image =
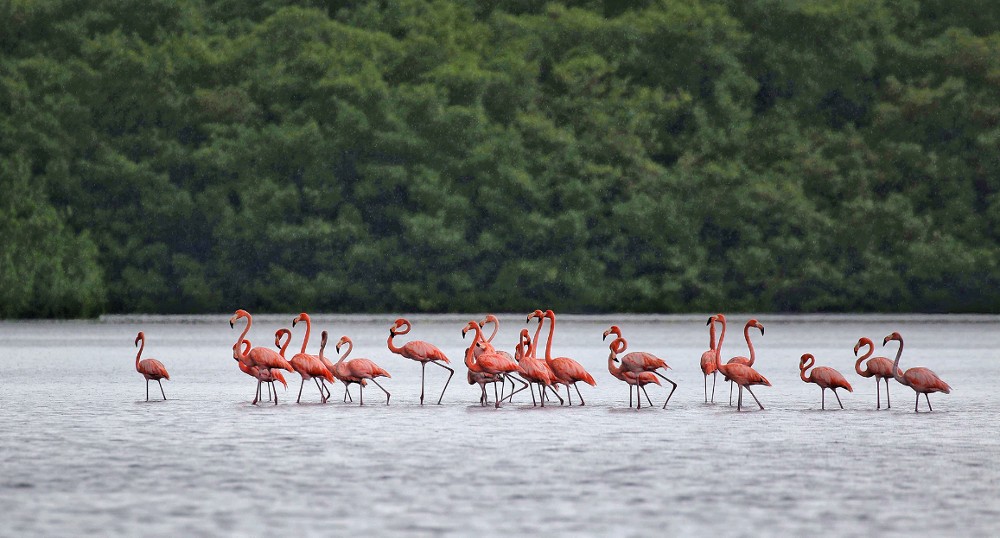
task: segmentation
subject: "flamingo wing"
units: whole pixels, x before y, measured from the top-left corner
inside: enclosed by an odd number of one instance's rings
[[[412,341],[404,345],[401,353],[404,357],[420,361],[441,361],[447,363],[451,362],[439,348],[425,341]]]
[[[628,364],[633,365],[638,369],[650,371],[660,368],[669,368],[669,366],[661,359],[650,353],[644,352],[633,352],[627,354],[621,359],[623,364]],[[714,361],[714,355],[712,360]]]
[[[708,375],[716,371],[716,353],[712,350],[708,350],[703,353],[701,357],[700,363],[703,374]]]
[[[811,377],[813,382],[825,388],[841,388],[853,393],[853,389],[844,376],[834,369],[829,367],[817,367],[812,370]]]
[[[912,388],[919,392],[939,392],[950,393],[951,387],[932,371],[923,367],[914,367],[906,371],[904,376]]]
[[[139,372],[152,378],[163,378],[169,380],[170,378],[166,369],[160,361],[151,358],[147,358],[140,361],[138,366]]]
[[[575,360],[565,357],[553,359],[552,365],[557,377],[570,383],[582,381],[592,386],[596,386],[596,382],[592,376]]]
[[[248,356],[253,365],[271,369],[282,369],[292,372],[296,371],[288,361],[275,351],[267,348],[257,347],[250,350]]]
[[[741,364],[727,364],[720,367],[720,372],[728,379],[730,379],[740,385],[760,385],[771,386],[771,383],[762,375],[751,367]]]
[[[347,362],[348,367],[352,376],[360,378],[365,378],[384,377],[391,378],[390,374],[371,360],[363,358],[357,358]]]

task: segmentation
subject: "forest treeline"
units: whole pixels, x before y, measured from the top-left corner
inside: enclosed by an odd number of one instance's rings
[[[0,0],[0,317],[66,317],[133,312],[301,311],[527,311],[539,307],[570,311],[1000,311],[1000,3],[989,0],[683,0],[608,1],[462,0],[303,1],[233,0]]]

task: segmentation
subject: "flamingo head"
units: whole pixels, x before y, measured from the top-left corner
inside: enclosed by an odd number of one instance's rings
[[[342,346],[349,344],[353,345],[352,341],[349,337],[345,335],[340,338],[337,343],[335,347],[336,351],[339,353]]]
[[[310,318],[308,314],[303,312],[294,318],[292,322],[292,326],[295,327],[296,323],[301,321],[310,322]]]
[[[144,332],[140,331],[137,335],[135,339],[135,346],[138,347],[140,341],[144,341],[145,335],[144,337]]]
[[[487,314],[483,320],[478,323],[480,327],[484,327],[486,324],[490,323],[499,324],[498,318],[492,314]]]
[[[899,332],[894,332],[884,338],[883,345],[885,345],[891,340],[899,341],[902,342],[902,338]]]
[[[280,348],[281,344],[280,339],[281,341],[282,336],[286,336],[290,341],[291,335],[291,331],[286,328],[280,328],[275,333],[275,343],[276,347]]]
[[[604,332],[602,340],[604,340],[611,334],[615,334],[617,338],[623,336],[620,329],[617,325],[612,325],[611,327]]]
[[[854,355],[857,356],[860,348],[866,345],[874,347],[871,340],[865,337],[861,337],[858,341],[854,348]]]
[[[394,325],[389,329],[391,337],[399,334],[405,334],[409,332],[410,328],[410,322],[404,318],[400,318],[394,321]]]
[[[544,317],[544,313],[541,310],[537,309],[531,313],[527,315],[526,323],[530,322],[532,319],[536,318],[540,318]]]
[[[463,340],[469,331],[475,331],[480,329],[480,324],[475,321],[470,321],[462,330]]]
[[[233,347],[233,358],[239,362],[240,358],[246,356],[251,348],[251,344],[249,340],[245,339],[241,342],[237,342]],[[240,347],[242,343],[243,349],[242,354],[240,351]]]
[[[755,319],[752,319],[747,322],[747,327],[754,327],[759,329],[762,335],[764,334],[764,327],[759,321]]]
[[[799,365],[800,370],[804,370],[810,368],[811,364],[815,362],[815,358],[813,354],[806,353],[801,356],[800,361],[800,367]]]
[[[249,318],[250,314],[246,310],[238,309],[230,319],[229,322],[232,329],[236,321],[242,318]]]
[[[555,315],[553,310],[549,309],[544,312],[544,317],[545,317],[549,319],[555,319]]]

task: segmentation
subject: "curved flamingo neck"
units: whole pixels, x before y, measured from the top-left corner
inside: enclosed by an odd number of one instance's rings
[[[552,361],[551,352],[552,342],[554,333],[555,319],[555,315],[553,314],[546,313],[545,318],[549,320],[550,326],[547,342],[546,341],[545,360],[548,362]]]
[[[541,331],[544,321],[544,317],[539,317],[538,322],[535,333],[531,341],[531,344],[529,348],[529,353],[531,356],[535,356],[537,351],[537,347],[540,336]]]
[[[622,353],[627,347],[627,343],[624,338],[618,337],[609,345],[610,353],[608,359],[608,371],[614,376],[620,378],[623,367],[623,365],[615,366],[614,361],[619,353]]]
[[[139,367],[140,357],[144,349],[145,340],[144,335],[140,340],[140,347],[137,353],[135,360],[135,366],[138,372]]]
[[[909,384],[906,380],[901,374],[902,374],[898,367],[903,349],[903,340],[898,338],[899,345],[892,369],[893,377],[901,384],[909,386]]]
[[[861,367],[862,362],[870,357],[874,352],[874,344],[871,342],[865,342],[861,345],[868,347],[868,351],[857,359],[855,365],[855,369],[858,374],[864,377],[870,377],[872,373],[867,365],[864,371]]]
[[[281,358],[284,358],[288,347],[290,343],[291,339],[291,332],[282,332],[280,335],[284,337],[284,341],[279,345]]]
[[[814,366],[815,362],[814,358],[810,357],[805,360],[800,366],[800,377],[803,381],[807,382],[811,382],[811,374],[808,378],[806,375],[806,371]]]
[[[252,318],[249,313],[244,316],[247,320],[247,324],[245,328],[238,338],[237,341],[238,344],[245,340],[245,338],[249,331],[251,327],[252,323]]]
[[[499,322],[497,318],[493,316],[488,316],[487,321],[492,323],[494,327],[492,332],[490,336],[486,340],[487,342],[491,342],[497,334],[499,329]]]
[[[466,352],[465,361],[466,366],[472,369],[477,369],[477,361],[475,361],[474,351],[478,343],[483,340],[483,334],[480,327],[477,323],[470,323],[469,326],[476,332],[472,343]]]
[[[306,325],[306,329],[300,352],[305,355],[311,332],[311,319],[307,316],[302,316],[301,319]]]
[[[716,352],[717,366],[721,363],[721,352],[726,331],[726,322],[724,318],[718,321],[721,323],[722,327],[719,338],[716,348]]]
[[[390,331],[390,335],[387,340],[387,344],[390,351],[399,355],[403,350],[402,348],[394,345],[393,340],[395,336],[408,334],[411,327],[409,321],[404,321],[404,324],[398,327],[398,328],[394,326]]]
[[[715,323],[713,322],[710,326],[710,347],[709,349],[713,351],[716,350],[716,336]]]
[[[753,366],[755,359],[755,351],[750,338],[749,334],[749,330],[752,325],[746,324],[744,329],[744,333],[745,339],[747,343],[749,351],[749,359],[748,366]]]
[[[353,348],[353,341],[348,338],[345,342],[348,346],[348,348],[344,354],[340,357],[336,364],[340,364],[343,363],[347,356],[352,352]]]

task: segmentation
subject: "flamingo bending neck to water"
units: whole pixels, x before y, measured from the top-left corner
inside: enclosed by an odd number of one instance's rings
[[[139,347],[135,361],[135,367],[137,372],[143,375],[146,381],[146,401],[149,402],[149,380],[156,380],[161,390],[161,394],[165,402],[166,398],[162,386],[161,379],[170,379],[169,373],[161,362],[152,358],[139,360],[144,348],[145,338],[144,334],[141,330],[137,335],[135,341],[135,345]]]
[[[933,372],[925,367],[913,367],[902,373],[898,367],[903,349],[903,340],[899,332],[894,332],[884,338],[883,345],[886,345],[889,341],[894,340],[899,342],[899,346],[892,369],[894,377],[898,382],[911,388],[916,392],[916,398],[914,411],[918,412],[919,394],[923,392],[929,410],[933,411],[930,403],[928,394],[934,392],[950,393],[951,387]]]

